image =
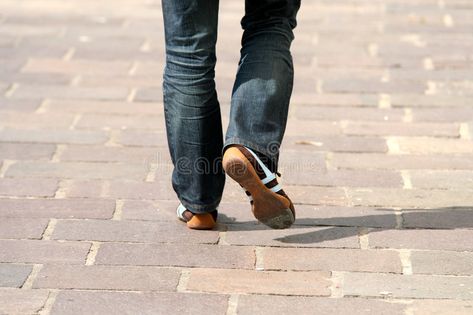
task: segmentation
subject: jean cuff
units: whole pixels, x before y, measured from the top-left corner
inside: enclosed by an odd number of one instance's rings
[[[244,139],[237,137],[233,137],[226,139],[222,151],[222,156],[227,148],[232,145],[239,144],[237,145],[242,145],[250,149],[258,152],[265,155],[269,160],[271,164],[269,167],[272,172],[277,172],[278,166],[278,153],[274,153],[274,148],[271,144],[264,147],[254,142]]]
[[[183,206],[188,210],[195,214],[204,213],[208,213],[213,211],[216,210],[221,201],[221,198],[220,198],[211,204],[204,205],[200,204],[195,204],[187,201],[180,197],[179,198],[179,199]]]

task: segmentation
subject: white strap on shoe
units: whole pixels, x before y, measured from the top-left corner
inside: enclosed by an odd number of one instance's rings
[[[187,210],[182,204],[181,202],[177,208],[177,217],[182,220],[185,221],[186,221],[183,215],[183,213]]]
[[[245,147],[254,157],[257,162],[263,170],[265,174],[266,178],[262,179],[263,184],[266,184],[270,182],[276,178],[276,174],[271,172],[266,166],[252,150],[247,147]]]

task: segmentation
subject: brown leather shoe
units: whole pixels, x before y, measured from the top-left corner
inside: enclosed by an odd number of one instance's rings
[[[181,204],[177,207],[177,215],[178,219],[186,223],[187,227],[191,229],[202,230],[211,230],[216,226],[216,222],[218,214],[217,209],[209,213],[203,213],[195,214],[188,210]]]
[[[256,219],[262,223],[274,229],[282,229],[290,227],[295,222],[295,211],[293,203],[281,188],[277,181],[276,175],[269,170],[254,152],[243,146],[239,145],[235,145],[226,149],[223,158],[223,167],[226,173],[243,187],[250,198],[252,206],[252,211]]]

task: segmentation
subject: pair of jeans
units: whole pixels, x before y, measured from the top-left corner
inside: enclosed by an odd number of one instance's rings
[[[264,157],[272,170],[277,171],[280,144],[286,127],[289,103],[293,85],[293,65],[290,46],[294,38],[293,30],[296,26],[296,16],[301,0],[245,0],[245,15],[241,21],[243,31],[241,55],[232,94],[229,124],[224,143],[220,108],[215,87],[215,76],[217,29],[219,0],[162,0],[165,33],[166,59],[163,80],[164,107],[168,144],[173,164],[172,185],[181,203],[189,210],[195,213],[203,213],[215,210],[221,201],[225,180],[221,162],[223,152],[229,146],[237,144],[246,146]]]

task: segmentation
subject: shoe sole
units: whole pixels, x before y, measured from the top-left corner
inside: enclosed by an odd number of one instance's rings
[[[256,219],[267,226],[274,229],[284,229],[289,227],[295,222],[295,217],[290,208],[291,202],[286,198],[270,190],[262,183],[253,166],[238,148],[231,147],[226,150],[224,155],[222,164],[225,171],[230,177],[246,189],[251,195],[253,199],[253,204],[252,211]]]
[[[211,214],[194,214],[192,218],[188,221],[185,221],[179,218],[180,221],[186,222],[187,227],[191,229],[200,230],[209,230],[213,229],[216,225],[216,223]]]

